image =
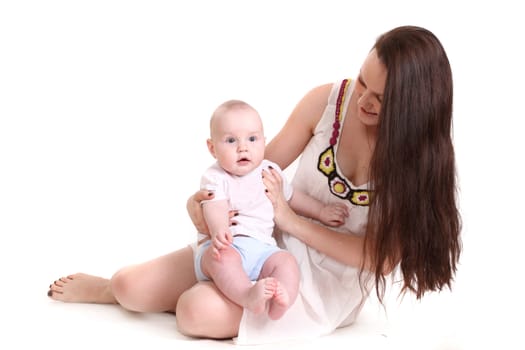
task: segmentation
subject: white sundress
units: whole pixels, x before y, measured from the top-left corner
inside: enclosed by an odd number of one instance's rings
[[[289,251],[298,259],[301,275],[300,292],[295,302],[280,320],[271,320],[265,313],[256,315],[245,309],[241,321],[238,337],[234,339],[235,343],[241,345],[261,344],[296,339],[304,339],[329,334],[337,328],[349,325],[355,321],[365,302],[371,288],[369,284],[362,289],[359,280],[359,269],[341,263],[317,251],[290,235],[283,233],[280,245]],[[339,129],[344,126],[344,118],[354,86],[353,82],[346,79],[333,85],[326,109],[302,155],[292,182],[293,186],[326,203],[342,202],[349,206],[350,214],[344,226],[336,229],[342,232],[349,231],[355,234],[364,235],[366,226],[368,210],[368,193],[366,188],[357,188],[341,174],[337,173],[337,161],[334,156],[337,152]]]

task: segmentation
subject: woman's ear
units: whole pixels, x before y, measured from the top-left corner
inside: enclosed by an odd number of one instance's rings
[[[211,139],[207,139],[207,146],[210,153],[214,158],[216,158],[214,145],[212,140]]]

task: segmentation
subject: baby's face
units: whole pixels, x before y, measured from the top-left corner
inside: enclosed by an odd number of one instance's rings
[[[251,108],[236,108],[227,111],[215,119],[212,125],[211,138],[208,142],[209,150],[224,170],[233,175],[242,176],[254,170],[264,160],[265,141],[262,122],[257,112]]]

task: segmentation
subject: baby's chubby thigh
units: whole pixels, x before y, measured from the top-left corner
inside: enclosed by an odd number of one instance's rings
[[[290,298],[290,302],[293,303],[298,293],[299,289],[301,274],[296,258],[289,252],[285,250],[279,250],[268,257],[263,266],[259,278],[273,277],[278,280],[282,287],[287,291]]]

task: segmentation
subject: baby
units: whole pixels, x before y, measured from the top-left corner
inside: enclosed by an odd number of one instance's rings
[[[273,237],[274,221],[273,206],[267,195],[262,179],[264,169],[273,169],[279,172],[283,180],[283,190],[285,198],[293,209],[299,213],[316,213],[317,217],[312,218],[331,226],[341,226],[348,215],[348,208],[343,204],[326,205],[291,187],[278,165],[264,159],[265,143],[262,121],[257,111],[244,101],[230,100],[220,105],[213,114],[210,121],[210,137],[207,141],[208,150],[217,161],[201,177],[201,187],[213,192],[215,198],[203,202],[203,214],[207,224],[211,238],[198,247],[195,260],[195,268],[198,280],[212,280],[225,296],[239,305],[255,313],[267,312],[270,319],[279,319],[294,302],[298,293],[300,276],[296,260],[290,253],[278,247]],[[237,214],[231,226],[229,212],[234,210]]]

